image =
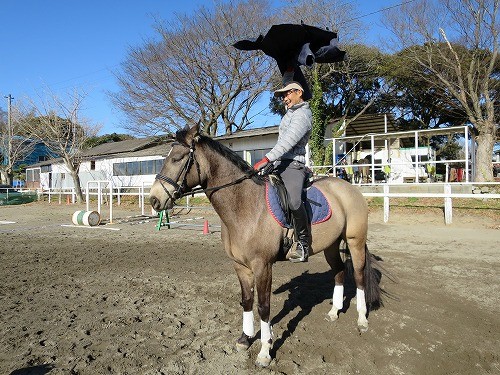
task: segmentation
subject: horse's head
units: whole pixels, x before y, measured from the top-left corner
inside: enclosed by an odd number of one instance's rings
[[[166,158],[160,173],[156,175],[156,179],[150,191],[150,202],[153,208],[158,211],[172,207],[175,200],[181,197],[182,195],[201,183],[200,168],[195,156],[195,152],[196,144],[200,138],[199,126],[195,126],[191,128],[186,128],[177,132],[175,137],[175,141],[172,145],[171,149]]]

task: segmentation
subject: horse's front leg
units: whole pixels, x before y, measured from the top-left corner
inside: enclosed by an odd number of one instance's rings
[[[272,265],[270,262],[258,266],[254,271],[255,273],[256,283],[258,298],[258,310],[260,318],[261,340],[261,348],[256,361],[256,365],[266,367],[271,363],[271,357],[270,352],[273,342],[273,337],[272,328],[270,322],[270,300],[272,280]]]
[[[245,266],[235,262],[234,266],[240,283],[242,299],[240,303],[243,309],[243,327],[241,336],[238,339],[236,343],[236,347],[238,351],[248,349],[250,345],[250,339],[255,335],[254,326],[253,306],[254,298],[254,275],[252,271]]]
[[[340,270],[335,276],[335,284],[333,294],[332,303],[332,307],[328,313],[328,318],[332,321],[336,321],[339,315],[339,311],[343,309],[344,293],[344,270]]]

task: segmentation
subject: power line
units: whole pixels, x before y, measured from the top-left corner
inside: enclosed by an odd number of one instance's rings
[[[402,6],[413,2],[417,0],[409,0],[398,4],[384,8],[382,8],[376,11],[366,14],[347,20],[341,23],[339,26],[346,23],[356,20],[373,15],[384,11]]]
[[[50,86],[56,86],[64,83],[82,78],[99,73],[103,71],[108,71],[113,68],[118,66],[121,64],[115,64],[108,67],[103,68],[90,72],[82,74],[78,76],[57,82],[51,84]]]
[[[99,69],[70,78],[57,82],[47,83],[41,86],[35,87],[32,90],[36,91],[44,89],[49,89],[57,91],[64,90],[75,86],[72,84],[65,84],[72,81],[79,80],[82,78],[89,77],[102,72],[107,71],[107,74],[103,77],[96,79],[92,79],[82,82],[85,84],[89,84],[101,82],[105,81],[113,77],[113,74],[109,71],[111,69],[120,65],[121,64],[115,64],[108,67]],[[63,85],[62,87],[59,85]]]

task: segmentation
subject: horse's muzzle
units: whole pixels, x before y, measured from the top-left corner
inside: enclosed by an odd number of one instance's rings
[[[161,201],[158,197],[154,196],[150,196],[149,200],[152,207],[155,211],[159,212],[165,209],[171,208],[173,205],[171,201],[171,199],[167,199],[163,204]]]

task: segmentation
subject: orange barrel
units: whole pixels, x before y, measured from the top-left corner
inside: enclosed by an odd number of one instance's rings
[[[72,220],[73,224],[78,225],[95,226],[99,225],[100,221],[101,221],[100,214],[96,211],[77,211],[72,215]]]

